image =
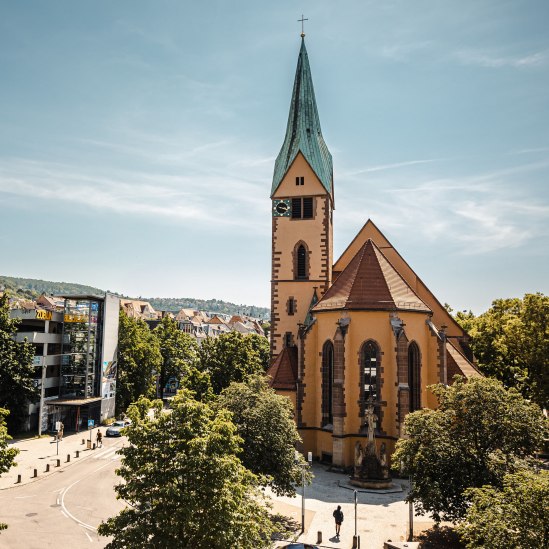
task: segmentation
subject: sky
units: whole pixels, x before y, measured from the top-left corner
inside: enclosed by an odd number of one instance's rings
[[[193,1],[182,0],[0,1],[0,274],[86,284],[132,296],[216,298],[248,305],[270,306],[271,213],[270,194],[274,161],[283,142],[300,42],[301,14],[305,16],[306,41],[324,138],[334,158],[334,257],[338,257],[370,217],[437,297],[457,310],[485,311],[494,299],[549,290],[549,3],[545,0],[411,0]]]

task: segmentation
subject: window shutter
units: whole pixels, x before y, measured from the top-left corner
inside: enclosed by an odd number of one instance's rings
[[[305,197],[307,198],[303,198],[303,218],[306,219],[312,219],[313,217],[313,198],[311,197]]]
[[[302,217],[301,212],[301,198],[293,198],[292,201],[292,217],[295,218],[300,218]]]

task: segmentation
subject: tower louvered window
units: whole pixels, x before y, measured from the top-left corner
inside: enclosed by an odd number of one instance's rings
[[[312,219],[314,216],[313,197],[305,197],[301,198],[292,198],[292,219]]]

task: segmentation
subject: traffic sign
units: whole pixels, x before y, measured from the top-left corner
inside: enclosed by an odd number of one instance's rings
[[[92,419],[88,419],[88,429],[93,429],[94,425],[94,420]]]

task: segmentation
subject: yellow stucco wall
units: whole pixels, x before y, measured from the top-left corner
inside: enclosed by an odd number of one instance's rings
[[[314,197],[313,219],[293,219],[289,217],[273,217],[273,271],[272,275],[273,289],[272,314],[274,319],[273,336],[273,355],[275,356],[282,351],[284,333],[291,332],[294,336],[294,343],[297,339],[298,324],[303,323],[308,312],[315,286],[319,297],[323,294],[324,288],[331,283],[331,267],[333,262],[332,241],[332,205],[330,197],[302,155],[299,154],[274,194],[273,199],[291,198],[301,196]],[[308,280],[294,280],[294,251],[299,242],[304,242],[308,250]],[[297,304],[295,314],[289,315],[287,311],[287,302],[292,296]],[[296,177],[304,177],[304,185],[295,185]]]
[[[390,311],[327,311],[316,314],[317,321],[307,336],[305,347],[305,369],[304,374],[305,396],[302,408],[302,420],[307,428],[300,431],[304,441],[304,451],[312,451],[317,458],[323,453],[332,454],[332,432],[321,429],[322,382],[321,373],[323,344],[328,340],[333,342],[338,320],[344,315],[351,320],[345,339],[345,378],[344,382],[346,410],[346,416],[343,421],[344,429],[343,449],[344,466],[353,465],[355,441],[365,441],[365,433],[359,433],[362,421],[359,415],[360,381],[360,351],[363,343],[370,339],[376,342],[382,353],[380,363],[383,381],[381,393],[383,416],[381,424],[382,431],[388,436],[378,438],[377,444],[386,443],[388,454],[393,452],[395,440],[399,436],[398,413],[398,373],[395,335],[390,327]],[[437,359],[437,340],[431,333],[425,321],[429,316],[424,313],[398,312],[399,318],[404,322],[406,334],[410,343],[414,341],[420,349],[421,365],[421,406],[426,407],[436,407],[436,402],[426,389],[427,385],[438,382]]]

